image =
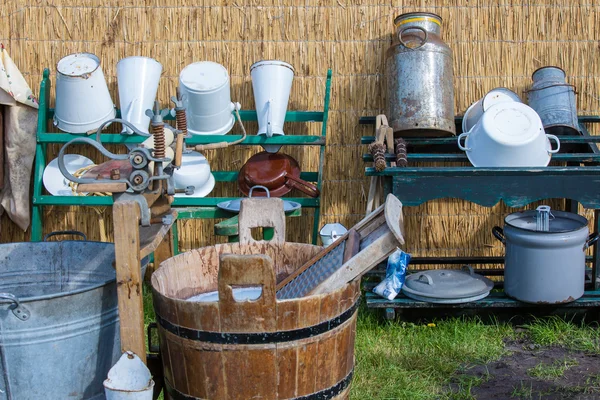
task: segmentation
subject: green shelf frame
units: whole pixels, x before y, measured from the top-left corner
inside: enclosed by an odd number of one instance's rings
[[[46,148],[48,144],[64,144],[75,138],[88,135],[82,134],[52,133],[47,131],[48,123],[53,119],[54,110],[49,108],[51,88],[50,70],[45,68],[40,86],[36,152],[35,156],[31,237],[31,241],[41,241],[43,236],[43,206],[110,206],[114,203],[112,197],[54,196],[43,194],[43,172],[47,164]],[[239,145],[250,146],[271,145],[294,146],[320,146],[318,171],[301,172],[301,179],[316,183],[317,189],[322,190],[323,170],[330,99],[332,71],[328,70],[326,79],[323,111],[286,111],[285,122],[300,123],[322,123],[321,135],[296,135],[290,134],[269,138],[262,136],[249,136]],[[217,208],[219,202],[235,199],[230,197],[216,197],[194,198],[176,197],[172,205],[179,211],[178,219],[225,219],[236,215]],[[285,199],[300,203],[302,207],[314,209],[314,220],[312,232],[312,243],[316,244],[318,236],[320,215],[320,198],[296,197],[286,197]],[[240,139],[242,135],[202,135],[185,139],[188,145],[208,144],[226,141],[231,142]],[[103,144],[130,144],[141,143],[147,138],[137,135],[101,134],[100,139]],[[216,182],[236,182],[238,175],[238,171],[213,171]],[[253,110],[240,110],[241,121],[257,121],[257,113]],[[173,227],[174,248],[177,254],[179,247],[176,223]],[[173,120],[173,116],[168,115],[165,120]],[[118,118],[121,110],[117,110]],[[299,216],[300,212],[292,215]],[[89,135],[93,139],[96,135]]]

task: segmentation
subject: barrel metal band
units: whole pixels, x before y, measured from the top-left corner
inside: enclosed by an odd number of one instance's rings
[[[293,330],[273,332],[255,333],[235,333],[204,331],[188,328],[176,325],[156,315],[156,320],[161,327],[179,337],[191,340],[200,341],[218,344],[235,344],[246,345],[261,344],[278,343],[299,340],[312,337],[329,331],[339,326],[351,318],[357,310],[359,303],[359,298],[347,311],[330,320],[309,327]]]
[[[432,22],[438,25],[438,26],[442,26],[439,20],[435,18],[429,17],[413,17],[415,18],[410,18],[401,20],[394,24],[397,29],[398,27],[407,23],[416,22]]]
[[[307,395],[288,399],[291,400],[326,400],[334,398],[348,388],[352,379],[354,370],[352,369],[349,374],[335,385],[320,391]],[[165,380],[165,387],[171,399],[176,400],[203,400],[203,398],[196,397],[185,394],[172,387],[166,378]]]

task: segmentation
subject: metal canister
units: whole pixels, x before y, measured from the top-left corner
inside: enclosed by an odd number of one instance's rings
[[[533,84],[531,89],[527,92],[529,105],[538,113],[542,121],[546,133],[558,135],[579,134],[579,129],[574,86],[566,83],[566,76],[565,71],[558,67],[552,66],[548,66],[537,69],[532,75]]]
[[[394,21],[396,32],[392,45],[386,52],[386,77],[387,95],[386,114],[393,130],[401,136],[448,136],[456,134],[454,115],[453,63],[451,48],[441,40],[441,29],[442,19],[438,15],[424,12],[415,12],[399,15]]]

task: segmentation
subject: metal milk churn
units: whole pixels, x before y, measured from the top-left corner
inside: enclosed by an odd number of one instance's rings
[[[558,67],[552,66],[548,66],[537,69],[532,76],[533,84],[531,89],[527,92],[529,105],[538,113],[542,121],[546,133],[558,135],[579,134],[579,129],[574,86],[566,83],[566,76],[565,71]]]
[[[431,137],[455,135],[454,108],[453,69],[452,50],[440,37],[442,19],[438,15],[424,12],[414,12],[400,15],[394,19],[396,31],[392,45],[387,51],[385,69],[387,92],[386,114],[395,133],[400,136],[427,136]]]

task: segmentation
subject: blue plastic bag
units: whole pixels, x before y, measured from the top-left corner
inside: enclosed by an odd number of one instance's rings
[[[386,278],[379,283],[373,290],[373,292],[389,300],[393,300],[400,292],[405,281],[407,267],[410,261],[411,256],[400,249],[398,249],[388,257],[386,272]]]

